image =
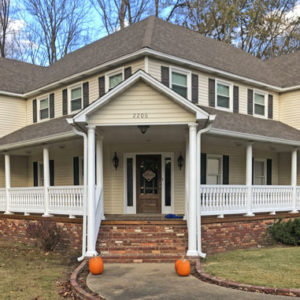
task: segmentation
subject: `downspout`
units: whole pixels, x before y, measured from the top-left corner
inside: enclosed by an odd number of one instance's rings
[[[77,258],[79,262],[83,260],[85,257],[87,243],[86,245],[87,231],[87,158],[88,160],[87,153],[87,137],[86,133],[77,129],[76,128],[73,119],[67,119],[68,123],[73,126],[72,130],[73,128],[74,133],[78,135],[83,137],[84,147],[84,166],[83,183],[84,187],[83,200],[83,215],[82,236],[82,256]]]
[[[200,197],[200,193],[201,173],[201,135],[207,132],[211,129],[213,121],[214,121],[216,116],[214,115],[209,115],[209,118],[208,118],[206,127],[203,128],[197,132],[197,164],[195,165],[199,166],[196,168],[197,172],[197,189],[196,193],[197,197],[197,236],[197,250],[200,257],[205,258],[206,254],[202,252],[201,230],[201,226]]]

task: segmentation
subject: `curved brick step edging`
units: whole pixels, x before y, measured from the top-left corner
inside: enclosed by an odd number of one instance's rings
[[[262,286],[258,286],[229,281],[212,276],[202,271],[200,264],[200,263],[199,259],[196,263],[196,269],[198,278],[199,278],[203,281],[221,286],[250,292],[264,293],[267,294],[285,296],[300,297],[300,289],[295,289],[277,288]]]
[[[99,300],[101,300],[102,298],[85,290],[81,287],[77,280],[79,275],[83,270],[88,262],[88,260],[84,260],[72,273],[70,278],[70,282],[72,289],[76,295],[79,299]]]

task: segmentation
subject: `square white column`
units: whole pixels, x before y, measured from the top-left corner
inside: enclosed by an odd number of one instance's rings
[[[250,142],[247,144],[246,153],[246,176],[247,196],[247,214],[244,216],[254,216],[251,209],[252,203],[252,175],[253,177],[252,170],[253,157],[252,152],[253,144],[254,143]]]
[[[297,148],[294,148],[291,154],[291,185],[293,189],[292,204],[292,209],[291,213],[298,213],[297,209],[296,208],[296,197],[297,179]]]
[[[98,138],[97,136],[96,147],[96,162],[97,168],[96,166],[97,182],[97,186],[100,186],[102,190],[102,194],[103,192],[103,136],[99,136]],[[101,204],[102,208],[102,214],[101,218],[102,220],[105,219],[104,214],[104,199]],[[102,198],[103,200],[103,197]]]
[[[46,146],[44,146],[43,149],[43,167],[44,185],[44,193],[45,197],[44,202],[44,212],[43,216],[45,217],[49,217],[50,216],[49,211],[49,194],[50,178],[50,174],[49,155],[49,148]]]
[[[9,210],[9,190],[11,186],[11,177],[10,160],[10,156],[9,154],[5,154],[5,179],[6,197],[6,207],[5,214],[11,214]]]

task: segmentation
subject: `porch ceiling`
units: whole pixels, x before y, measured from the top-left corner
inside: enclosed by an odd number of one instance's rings
[[[142,134],[140,130],[137,126],[122,126],[102,127],[100,130],[104,137],[104,143],[115,143],[113,144],[122,143],[163,143],[178,142],[180,143],[185,141],[186,134],[188,133],[188,127],[183,125],[172,125],[168,126],[150,126],[145,134]]]

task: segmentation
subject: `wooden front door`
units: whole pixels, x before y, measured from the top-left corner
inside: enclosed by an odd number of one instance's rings
[[[136,190],[137,208],[137,213],[161,213],[161,155],[136,155],[136,184],[137,192]]]

